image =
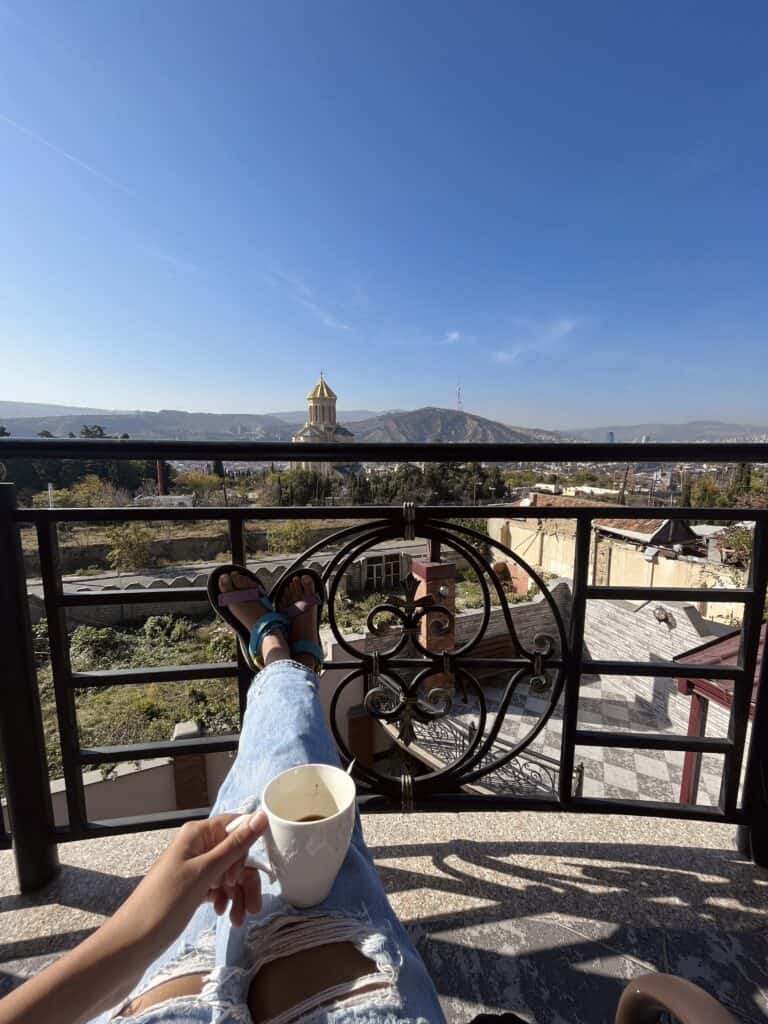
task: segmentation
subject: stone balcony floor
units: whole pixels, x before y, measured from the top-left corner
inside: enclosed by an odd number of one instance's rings
[[[476,1013],[515,1010],[528,1020],[558,1024],[611,1022],[619,994],[628,978],[651,971],[666,971],[689,978],[716,994],[741,1020],[759,1023],[768,1019],[768,871],[755,868],[735,851],[735,829],[725,826],[652,819],[520,812],[515,814],[433,814],[365,816],[366,837],[394,907],[408,927],[433,976],[449,1022],[468,1022]],[[85,937],[124,899],[167,841],[169,832],[152,832],[63,845],[60,849],[63,874],[45,890],[22,898],[17,892],[11,852],[0,853],[0,991],[4,991]]]

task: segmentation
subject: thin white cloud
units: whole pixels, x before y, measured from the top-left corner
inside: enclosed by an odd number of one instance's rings
[[[138,194],[134,190],[106,174],[41,136],[37,133],[0,112],[0,121],[79,167],[90,175],[125,193],[137,198]],[[138,247],[147,255],[179,270],[197,273],[207,273],[204,269],[190,260],[182,258],[169,250],[151,241],[137,241]],[[0,0],[0,9],[4,8]]]
[[[174,253],[160,246],[153,242],[143,242],[138,245],[148,256],[168,265],[177,270],[199,274],[204,274],[208,272],[199,265],[189,260],[179,257]]]
[[[461,341],[463,336],[460,331],[455,330],[446,333],[442,339],[440,344],[449,345],[456,344]]]
[[[494,350],[491,354],[492,361],[502,364],[510,364],[515,362],[519,357],[528,352],[542,353],[551,350],[581,327],[584,322],[573,318],[563,317],[545,321],[539,321],[528,318],[516,318],[513,322],[517,336],[507,348]]]
[[[505,364],[512,364],[521,355],[524,350],[519,347],[508,350],[495,350],[492,354],[492,358],[494,362]]]
[[[270,286],[283,292],[289,298],[309,311],[320,323],[329,328],[348,331],[354,330],[353,326],[340,320],[323,305],[315,300],[312,290],[302,282],[293,279],[274,271],[269,271],[263,276]]]
[[[80,159],[66,150],[4,114],[0,113],[0,122],[4,123],[39,144],[49,149],[68,161],[72,163],[90,175],[130,195],[137,196],[136,192],[127,186]]]

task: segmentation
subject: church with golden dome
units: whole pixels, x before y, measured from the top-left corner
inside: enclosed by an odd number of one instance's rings
[[[332,443],[352,440],[354,436],[352,432],[337,423],[336,414],[337,396],[328,384],[321,371],[319,380],[306,397],[308,407],[306,423],[292,438],[293,443],[314,442]]]
[[[337,423],[336,414],[337,396],[328,384],[321,370],[319,381],[307,395],[307,419],[304,425],[292,438],[293,443],[332,443],[349,442],[354,439],[354,433]],[[324,463],[320,466],[316,463],[302,463],[302,468],[320,468],[326,473],[331,469],[330,464]]]

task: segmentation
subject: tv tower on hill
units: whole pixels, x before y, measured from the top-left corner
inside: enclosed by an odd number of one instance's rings
[[[462,390],[460,382],[458,382],[456,392],[456,407],[458,412],[463,412]]]

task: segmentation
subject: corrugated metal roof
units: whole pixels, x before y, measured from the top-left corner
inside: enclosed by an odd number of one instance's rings
[[[594,525],[622,530],[651,537],[665,524],[666,520],[662,519],[642,520],[629,518],[625,519],[606,518],[593,520]],[[531,501],[530,507],[581,507],[585,506],[594,507],[606,504],[598,501],[561,495],[552,495],[532,491],[529,497]]]

